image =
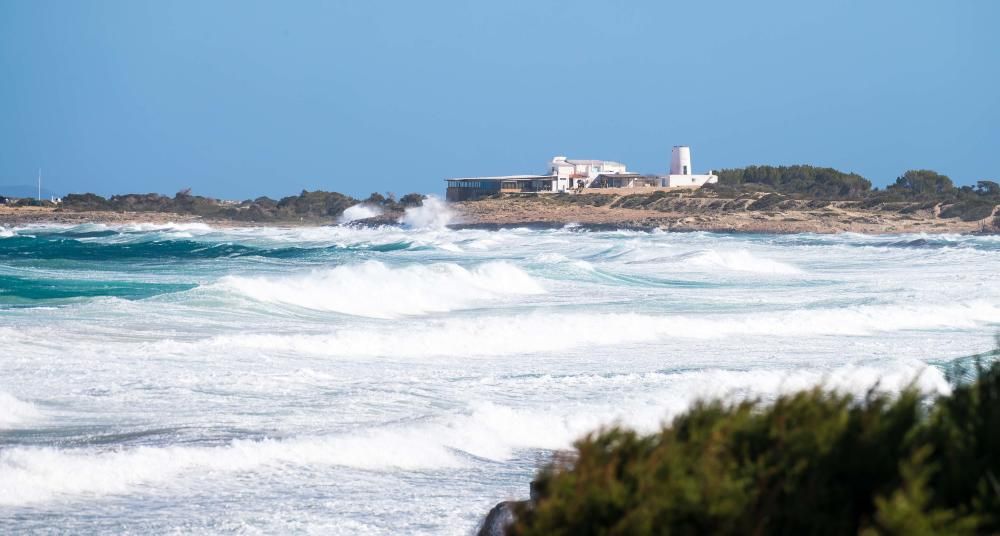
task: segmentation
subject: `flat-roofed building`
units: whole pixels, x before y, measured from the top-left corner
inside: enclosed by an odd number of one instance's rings
[[[508,176],[482,177],[447,179],[446,201],[461,201],[478,199],[501,193],[547,193],[557,191],[558,176],[553,175],[512,175]]]
[[[662,178],[658,176],[653,176],[643,175],[636,173],[611,173],[607,174],[600,174],[590,184],[589,188],[632,188],[659,187],[662,183]]]
[[[601,174],[614,174],[627,173],[627,168],[625,164],[619,162],[603,160],[592,160],[570,159],[564,156],[557,156],[550,162],[550,173],[558,177],[558,191],[575,188],[590,187],[592,182]]]

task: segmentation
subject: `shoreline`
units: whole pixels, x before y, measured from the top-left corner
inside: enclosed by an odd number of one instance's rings
[[[497,228],[525,226],[541,228],[571,225],[600,230],[617,229],[646,230],[650,231],[785,234],[807,233],[824,234],[851,233],[872,235],[895,234],[997,234],[996,219],[1000,207],[996,207],[988,218],[972,221],[941,217],[941,207],[910,203],[861,209],[858,202],[844,201],[787,200],[777,206],[761,210],[754,209],[755,198],[732,199],[678,195],[666,198],[636,194],[625,196],[614,194],[584,194],[564,197],[503,197],[453,203],[450,207],[457,213],[453,227],[470,228]]]
[[[944,234],[997,235],[999,230],[990,223],[993,217],[971,222],[955,218],[941,218],[935,208],[896,211],[858,208],[846,202],[828,203],[818,208],[809,202],[773,210],[746,210],[746,202],[734,209],[718,209],[718,203],[741,203],[737,200],[705,198],[672,198],[653,207],[631,208],[602,206],[588,203],[600,199],[600,194],[574,196],[569,202],[549,198],[501,198],[459,202],[448,204],[453,217],[447,228],[493,230],[517,228],[546,229],[576,228],[592,231],[630,230],[635,231],[702,232],[749,234],[793,234],[802,233],[825,234],[853,233],[870,235],[893,234]],[[339,225],[335,218],[318,218],[256,222],[165,212],[70,211],[45,207],[0,207],[0,227],[53,224],[62,225],[105,224],[118,225],[188,223],[199,223],[219,227],[294,227]],[[375,227],[385,225],[396,225],[402,213],[387,213],[377,217],[353,221],[353,225]]]

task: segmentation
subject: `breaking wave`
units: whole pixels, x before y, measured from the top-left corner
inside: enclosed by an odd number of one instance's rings
[[[489,262],[470,269],[451,263],[440,263],[392,268],[378,261],[370,261],[361,264],[341,266],[300,275],[277,277],[228,276],[220,280],[219,286],[258,301],[291,305],[309,309],[376,318],[393,318],[406,315],[417,315],[461,309],[481,302],[513,296],[544,293],[542,286],[523,270],[505,262]]]
[[[0,392],[0,430],[20,427],[25,425],[40,418],[41,414],[33,404],[19,400],[8,393]]]
[[[307,467],[316,471],[327,466],[342,466],[377,471],[422,471],[458,468],[479,464],[481,459],[505,462],[522,449],[567,449],[576,438],[603,425],[618,423],[650,432],[698,399],[711,396],[734,400],[758,397],[767,398],[820,384],[861,397],[873,386],[892,393],[912,383],[924,393],[946,393],[949,387],[940,372],[919,362],[890,363],[891,368],[850,365],[831,370],[765,371],[709,370],[652,374],[642,379],[652,391],[624,394],[616,388],[613,397],[580,405],[571,404],[529,409],[483,401],[472,401],[464,410],[431,422],[393,427],[382,427],[335,435],[284,439],[236,440],[221,446],[141,446],[123,450],[61,449],[46,447],[14,447],[0,452],[0,505],[23,505],[80,495],[96,496],[127,493],[141,485],[184,485],[194,472],[229,473],[279,471],[287,467]],[[548,377],[539,379],[541,389],[562,379]]]
[[[802,270],[792,265],[768,259],[755,256],[746,250],[722,251],[708,250],[692,254],[686,257],[686,263],[695,266],[709,268],[721,268],[726,270],[767,274],[790,275],[801,274]]]
[[[453,217],[453,212],[444,201],[432,196],[429,196],[423,200],[422,206],[406,208],[404,215],[400,218],[400,223],[411,228],[420,228],[443,229],[449,224]]]
[[[508,317],[459,318],[421,322],[419,329],[407,329],[401,325],[393,329],[345,329],[326,335],[245,334],[217,336],[207,340],[192,342],[160,341],[154,350],[160,352],[189,352],[199,348],[235,348],[339,357],[398,357],[522,355],[628,343],[667,342],[673,339],[712,339],[742,336],[786,337],[843,335],[864,336],[907,330],[958,329],[1000,323],[1000,308],[986,303],[973,303],[966,305],[905,307],[901,306],[873,306],[744,315],[666,316],[634,314],[537,313]],[[365,311],[365,316],[386,315],[389,310]]]
[[[347,208],[338,219],[338,223],[347,223],[359,220],[380,216],[383,212],[380,207],[364,204],[358,204]]]

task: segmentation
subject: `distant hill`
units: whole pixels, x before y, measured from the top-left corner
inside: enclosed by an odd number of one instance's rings
[[[35,198],[38,193],[37,186],[31,185],[0,185],[0,196],[22,198],[30,197],[31,198]],[[43,199],[47,199],[58,194],[43,187],[41,191],[41,195]]]

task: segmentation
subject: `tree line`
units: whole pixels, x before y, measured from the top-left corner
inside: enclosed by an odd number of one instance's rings
[[[377,206],[388,213],[401,212],[409,207],[420,206],[425,198],[423,194],[409,193],[397,199],[393,194],[372,193],[368,198],[361,200],[337,192],[315,191],[302,191],[299,195],[289,196],[276,200],[266,197],[236,202],[227,202],[208,197],[192,195],[190,190],[184,190],[171,197],[155,193],[114,195],[108,198],[91,193],[65,195],[62,200],[61,210],[81,211],[160,212],[195,215],[210,218],[260,222],[281,221],[322,220],[337,219],[348,207],[361,203]]]
[[[875,197],[887,200],[956,202],[973,198],[1000,201],[1000,184],[991,180],[980,180],[973,186],[956,187],[949,177],[932,170],[908,170],[884,189],[873,188],[870,180],[856,173],[846,173],[835,169],[802,165],[788,166],[752,166],[716,171],[719,181],[717,185],[707,185],[719,189],[738,189],[742,187],[747,191],[765,191],[823,199],[859,199]]]
[[[705,186],[708,191],[724,197],[733,197],[762,192],[766,193],[765,200],[758,208],[776,206],[786,199],[835,200],[858,201],[864,209],[895,204],[922,204],[925,209],[941,206],[940,216],[944,218],[958,217],[966,221],[978,221],[989,217],[1000,202],[1000,184],[991,180],[980,180],[973,186],[968,185],[957,187],[949,177],[932,170],[908,170],[884,189],[873,187],[870,180],[855,173],[847,173],[831,168],[797,165],[793,166],[752,166],[718,171],[719,183]]]

